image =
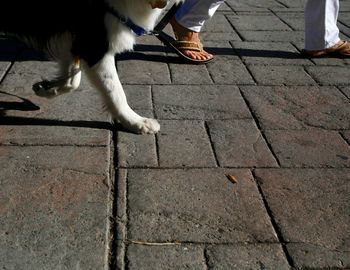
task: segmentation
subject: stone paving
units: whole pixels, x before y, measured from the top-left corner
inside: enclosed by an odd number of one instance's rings
[[[0,269],[206,269],[350,269],[350,59],[303,59],[299,54],[303,46],[303,0],[228,0],[206,26],[202,38],[209,51],[215,55],[215,61],[206,65],[196,66],[183,64],[153,37],[141,37],[135,52],[118,56],[117,68],[132,107],[144,115],[157,118],[162,125],[158,135],[139,136],[125,132],[113,124],[97,94],[85,79],[79,89],[73,93],[48,100],[36,96],[31,89],[34,83],[55,73],[55,65],[17,43],[1,38],[0,46]],[[342,37],[350,39],[350,1],[342,0],[339,22]]]

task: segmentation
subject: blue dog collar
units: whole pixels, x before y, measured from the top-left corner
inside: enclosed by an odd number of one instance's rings
[[[149,34],[149,31],[148,31],[141,27],[137,25],[131,20],[128,18],[126,18],[118,13],[118,12],[107,4],[106,5],[107,11],[115,17],[123,24],[129,28],[138,36]]]

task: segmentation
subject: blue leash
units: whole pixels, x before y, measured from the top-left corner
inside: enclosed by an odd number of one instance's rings
[[[137,36],[148,35],[158,35],[165,27],[169,22],[176,12],[180,7],[182,5],[182,1],[178,4],[174,4],[169,11],[165,14],[160,22],[155,26],[154,30],[150,31],[147,30],[137,25],[130,19],[125,17],[118,13],[118,11],[106,4],[106,7],[107,11],[115,17],[123,24],[133,31]]]

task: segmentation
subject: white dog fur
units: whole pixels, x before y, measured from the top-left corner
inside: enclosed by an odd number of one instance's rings
[[[132,132],[139,133],[155,133],[159,131],[160,127],[158,123],[155,119],[146,118],[139,115],[135,112],[129,106],[116,70],[115,63],[115,55],[124,51],[132,50],[135,43],[135,39],[136,35],[125,25],[108,11],[104,17],[104,22],[107,38],[108,48],[100,59],[92,65],[83,58],[78,59],[72,52],[73,34],[69,32],[51,35],[46,42],[45,50],[58,62],[60,69],[59,77],[67,79],[52,83],[51,89],[36,89],[37,94],[42,96],[51,97],[72,91],[78,88],[81,80],[81,69],[86,74],[96,88],[101,94],[113,118],[122,124],[124,128]],[[131,19],[135,24],[145,29],[150,30],[154,27],[157,19],[161,13],[161,9],[151,7],[164,6],[169,1],[165,0],[106,0],[106,3],[124,17]],[[38,44],[38,40],[30,35],[16,34],[18,33],[10,33],[36,48],[42,48],[43,44]],[[97,40],[92,40],[89,42],[100,42]]]

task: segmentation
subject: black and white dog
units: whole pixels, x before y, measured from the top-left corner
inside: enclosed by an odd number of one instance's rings
[[[133,111],[128,104],[115,67],[114,55],[127,50],[132,50],[137,32],[153,29],[155,23],[161,12],[161,8],[166,7],[168,0],[9,0],[1,4],[0,13],[0,32],[16,37],[33,47],[47,53],[58,62],[62,79],[35,85],[34,89],[38,95],[54,96],[74,90],[79,87],[81,76],[81,69],[85,72],[91,81],[102,95],[106,104],[114,119],[119,122],[127,129],[136,133],[156,133],[160,127],[156,120],[142,117]]]

